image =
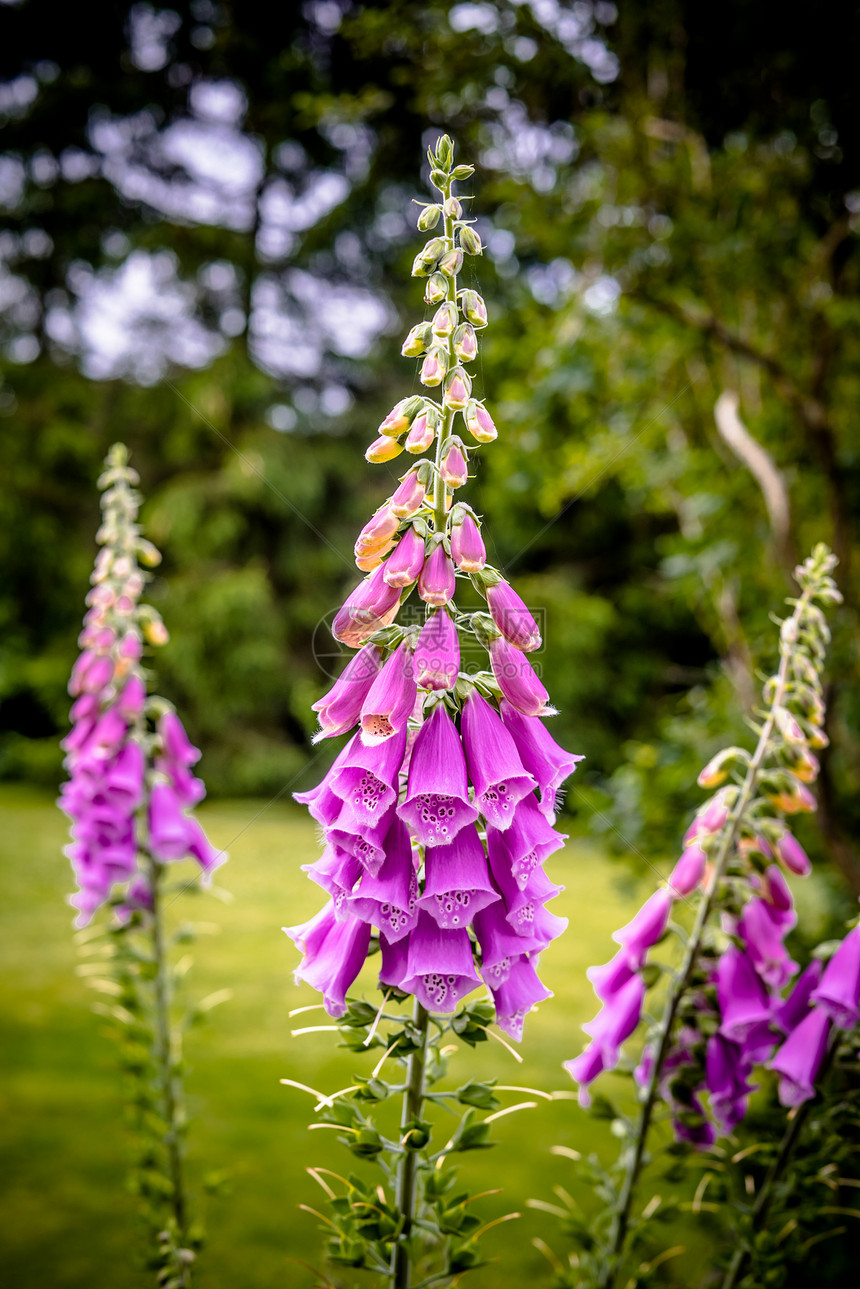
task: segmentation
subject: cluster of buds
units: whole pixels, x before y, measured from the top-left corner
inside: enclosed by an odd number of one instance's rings
[[[168,634],[156,609],[139,602],[148,575],[140,565],[153,566],[161,560],[157,549],[142,536],[137,520],[140,498],[134,489],[139,479],[120,443],[110,450],[100,482],[103,522],[96,537],[101,547],[95,562],[80,641],[81,650],[69,682],[72,730],[63,742],[69,779],[62,786],[59,804],[72,821],[72,844],[67,847],[79,888],[70,901],[78,910],[77,926],[86,925],[100,906],[113,901],[121,918],[151,908],[152,894],[147,862],[195,857],[205,874],[211,872],[222,857],[212,848],[198,822],[184,812],[205,796],[204,784],[190,770],[201,754],[190,744],[180,721],[164,700],[147,696],[146,677],[141,661],[145,645],[165,644]]]
[[[856,1023],[860,998],[860,929],[853,929],[826,969],[817,959],[801,974],[786,950],[785,938],[796,922],[793,898],[784,874],[806,876],[811,862],[787,825],[786,817],[816,808],[809,786],[818,774],[817,750],[826,745],[821,670],[829,634],[822,607],[841,600],[831,576],[836,559],[821,545],[795,573],[802,590],[790,617],[780,624],[780,668],[764,685],[758,748],[753,755],[735,746],[716,755],[698,775],[699,786],[718,789],[699,811],[684,837],[684,849],[665,887],[654,894],[633,921],[614,937],[623,947],[613,961],[588,973],[603,1007],[596,1020],[585,1026],[592,1045],[566,1066],[587,1100],[587,1086],[599,1073],[617,1064],[620,1045],[632,1035],[640,1020],[646,988],[648,950],[665,935],[673,902],[700,893],[699,915],[662,1033],[647,1046],[636,1077],[645,1089],[654,1086],[671,1109],[677,1137],[704,1148],[731,1131],[745,1115],[755,1066],[768,1065],[781,1075],[780,1097],[789,1106],[811,1097],[831,1026],[849,1028]]]
[[[500,573],[488,565],[479,518],[455,493],[467,483],[469,449],[455,432],[457,417],[476,444],[495,440],[497,431],[483,403],[476,399],[466,367],[477,355],[476,332],[488,323],[484,302],[475,291],[458,289],[463,256],[481,254],[481,242],[452,187],[472,174],[472,166],[454,165],[452,141],[444,136],[430,154],[431,179],[441,198],[422,208],[418,223],[424,232],[443,224],[416,258],[412,275],[426,280],[424,301],[434,309],[432,318],[410,329],[402,353],[421,360],[419,378],[424,387],[441,389],[441,401],[420,394],[401,400],[386,417],[366,455],[372,463],[436,449],[408,471],[356,540],[356,562],[367,575],[336,614],[332,634],[357,652],[328,694],[314,705],[321,725],[317,740],[355,731],[318,787],[297,795],[325,830],[326,853],[307,870],[331,899],[309,923],[287,930],[304,955],[297,976],[319,989],[332,1016],[344,1015],[347,996],[376,937],[381,951],[380,986],[413,995],[428,1011],[449,1012],[482,981],[491,993],[499,1025],[519,1039],[526,1012],[548,993],[536,974],[537,957],[566,924],[544,907],[561,890],[548,879],[542,865],[566,840],[554,827],[557,792],[580,758],[560,749],[540,718],[553,714],[546,690],[527,656],[542,644],[533,614]],[[460,671],[460,636],[472,634],[489,655],[487,670],[467,675]],[[486,612],[459,613],[455,602],[458,579],[469,578],[487,602]],[[400,626],[397,612],[414,589],[426,608],[423,627]]]

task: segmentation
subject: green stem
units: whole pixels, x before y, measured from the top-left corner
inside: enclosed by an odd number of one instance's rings
[[[185,1247],[187,1219],[184,1185],[181,1125],[181,1084],[176,1072],[179,1054],[176,1050],[171,1023],[171,996],[170,969],[166,949],[163,914],[160,901],[161,865],[150,855],[148,859],[152,901],[152,926],[153,950],[156,972],[153,984],[154,1010],[153,1043],[157,1077],[166,1128],[163,1141],[167,1158],[167,1169],[171,1184],[170,1208],[176,1225],[179,1247]],[[182,1289],[190,1285],[190,1271],[186,1265],[177,1269]]]
[[[817,1097],[811,1097],[798,1108],[788,1124],[777,1155],[770,1167],[757,1194],[752,1210],[752,1232],[756,1232],[763,1226],[775,1193],[775,1185],[792,1156],[801,1132],[816,1102]],[[734,1289],[742,1272],[750,1251],[741,1245],[735,1252],[720,1289]],[[819,1084],[823,1081],[835,1058],[841,1039],[841,1031],[835,1030],[817,1078]]]
[[[440,473],[443,444],[452,432],[455,412],[453,408],[445,407],[443,394],[443,418],[437,438],[435,456],[434,497],[433,501],[435,529],[437,533],[445,533],[447,529],[447,486]],[[455,246],[453,217],[444,215],[444,235],[448,248],[453,250]],[[457,305],[457,275],[449,278],[447,301]],[[452,334],[447,339],[448,370],[457,363]],[[450,197],[451,185],[450,180],[443,192],[443,201]]]
[[[391,1289],[409,1289],[412,1269],[408,1242],[415,1219],[417,1154],[416,1150],[404,1149],[398,1165],[396,1200],[402,1223],[402,1227],[393,1247],[391,1266]],[[420,1036],[420,1045],[409,1058],[406,1085],[403,1100],[401,1128],[404,1134],[410,1122],[421,1118],[425,1093],[425,1074],[429,1019],[429,1012],[415,999],[413,1019]]]
[[[644,1159],[645,1147],[658,1095],[664,1064],[669,1052],[673,1026],[681,1000],[693,974],[707,923],[713,910],[718,888],[735,845],[744,814],[755,793],[760,770],[768,754],[775,723],[775,711],[782,703],[788,678],[791,647],[787,643],[781,647],[780,664],[770,708],[754,755],[750,763],[736,803],[713,864],[710,880],[688,941],[684,959],[666,1003],[660,1025],[653,1067],[643,1102],[633,1148],[620,1194],[605,1264],[596,1285],[596,1289],[611,1289],[619,1267],[629,1226],[633,1202]],[[796,604],[792,618],[798,625],[810,599],[809,591],[804,591]]]

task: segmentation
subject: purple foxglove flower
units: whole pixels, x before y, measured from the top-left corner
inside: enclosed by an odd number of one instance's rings
[[[116,708],[125,721],[132,722],[143,710],[146,698],[146,691],[142,680],[137,676],[131,676],[117,697]]]
[[[210,842],[202,827],[196,819],[191,818],[187,820],[188,828],[188,834],[187,853],[198,862],[203,872],[203,884],[207,885],[215,869],[221,866],[228,858],[226,852],[217,850]]]
[[[449,846],[428,849],[425,864],[425,890],[418,906],[427,912],[442,929],[453,929],[468,925],[476,913],[499,898],[490,880],[486,857],[476,830],[471,826],[460,831]]]
[[[368,873],[364,875],[356,893],[349,898],[349,910],[353,915],[377,926],[389,942],[397,941],[413,929],[418,921],[417,899],[418,889],[409,833],[402,821],[395,816],[385,842],[386,857],[376,876]]]
[[[745,1037],[741,1046],[743,1060],[751,1067],[769,1060],[779,1040],[779,1035],[770,1022],[762,1022],[752,1028]]]
[[[729,818],[729,808],[726,803],[726,788],[719,791],[699,812],[685,834],[683,839],[685,846],[690,844],[703,835],[715,834],[722,828]]]
[[[357,559],[387,545],[397,532],[399,525],[399,519],[386,504],[377,511],[360,532],[354,544],[354,554]]]
[[[331,789],[333,781],[355,749],[359,741],[356,734],[340,751],[323,779],[316,787],[306,791],[292,794],[295,801],[307,807],[311,816],[325,828],[331,827],[338,821],[343,809],[343,799]]]
[[[206,791],[203,781],[197,777],[186,767],[162,757],[155,757],[155,769],[166,776],[169,780],[181,805],[185,808],[192,807],[205,797]]]
[[[517,806],[513,823],[503,834],[494,828],[488,832],[488,838],[499,856],[497,863],[504,866],[516,885],[521,891],[525,889],[535,868],[542,864],[552,854],[564,846],[566,836],[553,829],[541,812],[532,797],[526,797]]]
[[[384,579],[389,586],[400,588],[410,585],[418,578],[424,566],[425,552],[425,541],[411,525],[403,535],[384,565]]]
[[[186,767],[194,764],[199,760],[201,755],[200,750],[193,746],[190,742],[180,719],[174,712],[165,712],[158,721],[158,731],[161,737],[165,755],[171,760]]]
[[[475,789],[475,805],[490,825],[502,831],[507,830],[513,822],[517,803],[532,793],[536,786],[535,779],[524,770],[513,739],[495,709],[474,689],[467,699],[462,710],[461,727],[469,778]]]
[[[625,986],[634,974],[635,968],[624,950],[620,950],[607,964],[589,967],[585,973],[591,984],[598,999],[602,1002],[607,1002]]]
[[[696,1120],[691,1122],[689,1118],[682,1120],[676,1117],[673,1121],[673,1129],[676,1140],[685,1142],[699,1150],[706,1150],[711,1148],[717,1140],[717,1134],[715,1128],[707,1119],[701,1102],[696,1096],[692,1096],[689,1105],[685,1107],[689,1116],[691,1110],[699,1116]]]
[[[405,724],[401,730],[377,746],[367,747],[357,738],[353,741],[350,752],[331,781],[331,788],[343,801],[344,807],[338,818],[338,827],[357,832],[374,827],[391,804],[397,800],[400,768],[403,760],[406,741]]]
[[[668,880],[670,890],[674,897],[679,898],[684,897],[690,894],[701,885],[705,872],[707,857],[703,849],[699,846],[694,844],[686,848],[677,862]]]
[[[346,1012],[346,993],[357,977],[366,958],[371,934],[371,926],[355,917],[338,922],[333,905],[330,901],[313,919],[296,927],[284,929],[303,954],[303,961],[294,974],[296,983],[304,981],[322,993],[326,1010],[334,1018],[340,1018]]]
[[[562,783],[575,769],[582,756],[568,753],[556,743],[542,721],[535,717],[524,715],[507,701],[503,700],[500,707],[502,719],[514,740],[523,766],[536,779],[540,793],[540,809],[550,822],[554,821],[558,793]]]
[[[486,443],[494,441],[498,436],[498,432],[492,419],[486,408],[475,400],[470,400],[463,414],[467,430],[477,442]]]
[[[507,582],[502,581],[486,587],[487,602],[491,615],[496,626],[506,640],[517,649],[524,652],[530,652],[540,647],[542,642],[538,625],[530,611],[521,598]]]
[[[785,1106],[798,1106],[815,1095],[815,1081],[818,1076],[826,1051],[831,1020],[825,1010],[815,1007],[804,1017],[778,1050],[769,1067],[781,1076],[778,1093],[781,1104]]]
[[[391,410],[380,424],[378,430],[379,435],[397,436],[403,433],[409,425],[408,405],[409,399],[401,399]]]
[[[446,690],[452,687],[458,675],[460,663],[459,635],[453,621],[445,609],[441,607],[429,617],[421,631],[415,651],[413,663],[413,672],[416,683],[422,688],[434,691]]]
[[[346,902],[364,870],[359,860],[354,856],[333,843],[326,847],[322,857],[313,864],[302,865],[303,871],[307,872],[309,877],[331,896],[335,915],[340,921],[350,914]]]
[[[462,997],[481,984],[474,967],[470,940],[467,929],[442,930],[427,913],[421,909],[416,927],[409,935],[407,962],[402,987],[407,992],[412,993],[426,1009],[437,1012],[451,1012]]]
[[[403,730],[415,706],[417,689],[413,676],[412,651],[405,640],[390,656],[374,680],[362,706],[360,737],[365,746],[376,746],[390,739]]]
[[[579,1097],[579,1104],[584,1110],[589,1107],[591,1100],[588,1090],[588,1085],[596,1079],[607,1068],[602,1050],[597,1043],[591,1043],[584,1050],[579,1057],[563,1062],[563,1067],[580,1086]]]
[[[780,862],[791,872],[802,877],[808,876],[811,871],[811,863],[805,851],[790,832],[785,832],[775,843],[775,853]]]
[[[538,978],[535,963],[524,955],[520,955],[511,965],[507,978],[497,987],[490,987],[496,1011],[496,1021],[500,1028],[516,1041],[521,1041],[525,1016],[535,1004],[552,996],[552,991],[548,990]]]
[[[381,934],[379,942],[381,953],[381,964],[379,974],[379,982],[382,987],[392,986],[404,992],[410,992],[404,986],[404,981],[406,977],[409,942],[408,935],[393,943],[386,940],[385,936]]]
[[[441,543],[437,543],[424,563],[418,582],[418,591],[421,598],[432,606],[441,607],[454,597],[455,589],[455,578],[454,567]]]
[[[721,1016],[720,1032],[732,1042],[742,1043],[756,1025],[769,1022],[771,1018],[771,1009],[768,998],[752,963],[747,955],[731,945],[722,956],[716,970],[717,992]]]
[[[469,801],[464,754],[457,730],[444,705],[440,701],[422,725],[414,743],[409,768],[407,796],[397,813],[412,829],[421,844],[427,847],[450,844],[461,829],[477,820],[477,811]]]
[[[791,1033],[805,1016],[811,1004],[811,996],[821,980],[824,968],[823,962],[815,958],[799,977],[787,999],[775,1008],[774,1015],[774,1023],[786,1034]]]
[[[852,1029],[857,1023],[860,1004],[860,925],[849,932],[825,968],[820,982],[811,995],[811,1002],[831,1018],[836,1026],[842,1029]]]
[[[142,797],[145,768],[145,758],[140,745],[134,742],[128,742],[120,751],[106,771],[104,788],[107,801],[131,813],[137,806]]]
[[[420,481],[418,473],[419,467],[415,466],[404,475],[398,487],[389,500],[388,505],[393,514],[400,518],[409,518],[421,507],[425,500],[427,491],[426,484]],[[413,424],[413,432],[417,425],[420,416]],[[409,446],[407,439],[407,451]]]
[[[86,649],[78,658],[73,667],[67,691],[73,696],[83,693],[99,693],[111,682],[114,672],[114,662],[108,655],[98,655]]]
[[[606,1069],[614,1067],[618,1060],[620,1046],[632,1035],[639,1023],[644,999],[645,988],[641,978],[637,973],[605,1004],[594,1019],[582,1026],[583,1031],[600,1047]]]
[[[490,989],[496,989],[507,979],[513,962],[523,953],[538,954],[549,942],[543,937],[519,935],[508,921],[506,908],[502,899],[497,899],[475,913],[472,924],[481,950],[481,975]]]
[[[504,697],[513,708],[527,716],[553,715],[555,710],[548,705],[549,696],[533,668],[521,651],[512,646],[501,636],[491,640],[489,644],[490,661],[493,673]]]
[[[621,946],[631,965],[638,969],[644,962],[648,951],[662,936],[666,928],[672,908],[673,900],[671,892],[665,888],[657,891],[649,898],[631,921],[612,935],[612,939]]]
[[[130,882],[121,904],[117,906],[115,912],[121,922],[127,922],[135,912],[150,912],[153,907],[153,896],[149,883],[143,875],[139,875]]]
[[[382,652],[378,646],[369,644],[363,647],[350,661],[327,694],[311,706],[317,712],[321,728],[314,736],[312,742],[316,743],[325,738],[334,737],[352,729],[358,721],[364,701],[382,665]]]
[[[128,726],[115,708],[109,708],[98,720],[85,746],[81,751],[83,763],[102,762],[114,757],[124,742],[128,731]]]
[[[100,706],[99,696],[95,694],[82,694],[73,704],[70,710],[70,719],[74,724],[83,721],[94,722],[98,715]]]
[[[797,971],[798,967],[788,956],[783,941],[787,928],[780,926],[772,915],[771,906],[761,899],[753,898],[745,906],[738,923],[739,932],[744,941],[748,956],[762,980],[773,989],[781,990]]]
[[[149,802],[149,826],[150,846],[155,857],[163,862],[182,859],[189,853],[189,844],[191,836],[190,821],[184,814],[173,788],[166,784],[156,784],[151,790]]]
[[[708,1040],[706,1051],[706,1087],[710,1097],[712,1111],[723,1132],[728,1134],[742,1119],[746,1111],[749,1095],[755,1088],[747,1082],[750,1068],[744,1060],[741,1047],[717,1033]]]
[[[480,570],[486,565],[486,548],[473,515],[462,506],[456,506],[452,516],[451,539],[451,555],[456,566],[464,572],[475,572]]]
[[[465,485],[468,478],[468,466],[465,454],[459,441],[453,441],[445,452],[440,465],[440,473],[448,487],[455,489]]]
[[[355,858],[367,872],[373,875],[377,874],[385,858],[385,839],[391,826],[394,811],[392,807],[384,813],[377,824],[372,828],[363,827],[359,833],[341,828],[339,819],[325,831],[328,842]]]
[[[488,854],[491,874],[504,903],[506,920],[518,935],[538,943],[543,947],[563,933],[567,926],[567,920],[549,912],[544,905],[564,889],[553,884],[539,866],[534,868],[525,887],[521,889],[513,879],[506,861],[506,853],[499,832],[488,828]]]
[[[332,627],[332,633],[337,640],[351,647],[359,647],[377,630],[391,622],[396,614],[399,604],[400,592],[399,588],[389,586],[384,579],[384,563],[380,565],[352,591],[335,617]]]

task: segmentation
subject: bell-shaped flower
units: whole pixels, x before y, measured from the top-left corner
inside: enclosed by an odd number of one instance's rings
[[[476,821],[478,812],[469,801],[464,754],[457,730],[443,703],[439,702],[420,728],[413,747],[409,768],[407,797],[398,810],[399,815],[412,829],[421,844],[425,847],[450,844],[463,827]]]
[[[486,548],[480,533],[480,529],[472,513],[463,504],[457,504],[452,512],[451,527],[451,555],[456,567],[465,572],[477,572],[486,565]]]
[[[524,1021],[527,1014],[537,1003],[553,996],[551,991],[545,987],[538,977],[534,960],[521,954],[512,963],[506,979],[497,987],[490,986],[496,1013],[496,1021],[500,1028],[516,1041],[521,1041]]]
[[[574,771],[582,756],[569,753],[557,743],[539,718],[525,715],[504,699],[500,706],[501,716],[515,743],[523,766],[536,780],[540,794],[540,809],[550,822],[554,820],[557,802],[557,796],[562,784]]]
[[[591,984],[598,999],[602,1002],[608,1001],[625,986],[632,977],[636,969],[629,957],[622,948],[607,964],[589,967],[585,973]]]
[[[524,770],[513,739],[495,709],[474,689],[464,704],[461,720],[462,735],[469,777],[475,789],[475,805],[490,825],[502,831],[507,830],[513,822],[517,803],[532,793],[536,786],[535,779]]]
[[[138,743],[129,741],[120,751],[107,770],[104,783],[104,792],[107,800],[128,813],[132,812],[141,801],[143,791],[145,768],[145,759],[142,749]]]
[[[492,670],[497,683],[508,703],[523,715],[530,716],[552,715],[556,711],[549,706],[549,695],[532,666],[522,652],[508,643],[502,635],[491,640],[488,645]]]
[[[718,1032],[708,1040],[705,1059],[706,1085],[714,1118],[724,1134],[731,1132],[745,1115],[749,1096],[755,1087],[747,1081],[752,1067],[744,1061],[741,1047]]]
[[[825,968],[820,982],[811,995],[811,1002],[831,1018],[836,1026],[842,1029],[851,1029],[857,1024],[860,1005],[860,925],[849,932]]]
[[[151,850],[158,860],[167,861],[182,859],[189,853],[190,831],[190,821],[184,814],[173,788],[167,784],[158,783],[151,789],[149,800],[149,834]]]
[[[773,1018],[776,1025],[786,1034],[791,1033],[805,1016],[811,1004],[811,997],[822,977],[824,965],[820,959],[814,959],[801,974],[788,997],[775,1008]]]
[[[644,963],[648,950],[660,940],[666,928],[672,910],[673,900],[671,892],[665,889],[659,889],[649,898],[631,921],[612,935],[612,939],[621,946],[631,964],[637,969]]]
[[[693,844],[685,849],[675,866],[668,880],[669,889],[675,898],[681,898],[690,894],[700,886],[704,876],[707,860],[706,854],[700,846]]]
[[[596,1043],[591,1043],[584,1050],[579,1057],[563,1062],[563,1067],[580,1086],[579,1097],[579,1104],[583,1109],[587,1109],[591,1102],[588,1086],[607,1068],[606,1062],[601,1047]]]
[[[400,522],[387,503],[377,511],[360,532],[354,544],[354,553],[357,560],[373,553],[378,552],[390,544],[391,540],[397,532]]]
[[[400,588],[410,585],[416,581],[424,565],[425,553],[425,542],[423,537],[419,535],[414,526],[410,526],[402,536],[384,566],[383,578],[389,586]]]
[[[371,925],[355,917],[338,920],[331,901],[313,918],[301,925],[284,929],[302,953],[304,959],[294,974],[296,984],[304,981],[322,993],[326,1010],[334,1019],[343,1016],[346,1010],[346,993],[357,977],[366,959],[371,933]]]
[[[378,927],[389,942],[395,942],[413,929],[418,919],[418,888],[409,833],[402,821],[394,816],[385,844],[385,860],[375,875],[365,873],[357,890],[349,899],[349,908],[351,913]]]
[[[144,708],[146,699],[146,688],[140,676],[132,675],[117,696],[116,707],[123,719],[131,723],[140,715]]]
[[[770,1068],[780,1076],[778,1093],[781,1104],[788,1107],[798,1106],[815,1095],[815,1084],[826,1052],[830,1027],[830,1017],[825,1009],[814,1007],[799,1023],[779,1049],[770,1064]]]
[[[466,928],[449,930],[442,929],[427,913],[421,909],[416,927],[409,934],[405,976],[400,987],[413,995],[427,1010],[435,1012],[452,1012],[462,998],[481,984],[475,970],[470,939]]]
[[[393,804],[382,815],[379,821],[372,827],[362,827],[360,831],[350,830],[341,826],[339,816],[334,824],[326,829],[326,840],[359,862],[363,870],[375,876],[385,859],[385,840],[389,831],[394,813]]]
[[[73,696],[83,693],[100,693],[110,684],[114,673],[114,661],[106,654],[97,654],[86,649],[79,655],[73,667],[67,691]]]
[[[404,730],[415,705],[417,689],[413,675],[412,652],[406,640],[391,654],[382,669],[375,678],[362,705],[360,721],[360,738],[365,746],[377,746]]]
[[[804,849],[791,833],[786,831],[775,841],[774,848],[777,858],[790,872],[803,877],[808,876],[811,870],[811,863]]]
[[[733,1043],[743,1043],[755,1026],[771,1021],[771,1008],[768,997],[749,957],[732,944],[723,954],[719,962],[716,973],[717,993],[721,1017],[720,1032]]]
[[[596,1017],[582,1026],[583,1031],[599,1046],[603,1056],[605,1069],[613,1068],[618,1060],[620,1047],[632,1034],[640,1022],[645,990],[643,980],[637,973],[603,1006]]]
[[[421,688],[436,691],[447,690],[452,688],[459,672],[460,662],[459,636],[453,620],[444,608],[440,608],[429,617],[422,629],[414,653],[413,672],[416,683]]]
[[[493,847],[500,852],[500,863],[505,863],[511,878],[520,890],[525,889],[535,868],[543,864],[548,857],[563,847],[567,836],[553,829],[538,807],[533,797],[527,796],[516,807],[513,823],[503,833],[493,827],[487,836],[492,838]]]
[[[359,740],[356,734],[340,751],[322,781],[312,789],[292,794],[295,801],[306,806],[313,818],[326,829],[337,821],[343,809],[343,798],[332,790],[332,785],[340,770],[354,750]]]
[[[773,915],[771,906],[761,899],[753,897],[745,906],[738,922],[738,930],[744,942],[748,956],[762,980],[773,989],[780,990],[794,975],[798,968],[788,955],[783,940],[787,928],[780,926]]]
[[[549,943],[544,937],[518,935],[508,920],[506,908],[503,899],[499,898],[474,913],[472,925],[481,950],[481,975],[490,989],[497,989],[508,976],[512,964],[522,953],[538,953]]]
[[[321,728],[314,736],[312,742],[316,743],[325,738],[337,736],[353,728],[359,719],[363,703],[382,666],[382,651],[377,645],[368,644],[355,654],[330,690],[311,707],[317,712]]]
[[[228,857],[226,852],[218,849],[212,845],[199,822],[193,818],[188,818],[188,854],[197,861],[203,871],[203,884],[207,885],[213,872],[225,862]]]
[[[374,827],[391,804],[397,800],[400,770],[405,750],[407,732],[405,722],[400,731],[377,745],[367,746],[357,738],[351,743],[349,753],[331,780],[332,791],[343,800],[343,809],[337,819],[338,827],[357,832]]]
[[[441,607],[454,597],[455,589],[455,574],[453,564],[441,543],[437,542],[425,562],[418,580],[418,591],[421,598],[432,606]]]
[[[500,899],[490,879],[486,857],[478,835],[473,827],[462,828],[449,846],[429,848],[426,855],[424,892],[419,904],[442,929],[454,929],[468,925],[477,912]]]
[[[302,865],[302,868],[315,883],[323,888],[332,899],[336,917],[341,921],[349,912],[346,902],[353,891],[364,870],[359,860],[353,855],[342,849],[332,842],[326,848],[321,858],[312,864]]]
[[[353,590],[336,615],[332,625],[332,633],[337,640],[351,647],[357,648],[365,642],[370,635],[393,620],[399,605],[400,589],[389,585],[384,581],[384,563]]]
[[[530,652],[540,647],[542,641],[537,622],[522,599],[506,581],[500,581],[486,587],[487,602],[493,621],[503,637],[519,651]]]

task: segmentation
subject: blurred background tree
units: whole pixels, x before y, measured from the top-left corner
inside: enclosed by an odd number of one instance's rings
[[[323,621],[355,579],[350,544],[369,507],[384,496],[379,472],[356,470],[357,450],[413,378],[397,350],[421,297],[409,278],[421,149],[446,129],[478,167],[474,190],[485,254],[475,273],[492,315],[482,372],[502,435],[482,464],[477,499],[494,521],[495,560],[546,613],[546,671],[562,740],[589,756],[567,806],[619,847],[671,853],[701,765],[751,714],[770,607],[782,601],[795,557],[823,538],[837,549],[846,604],[837,627],[821,812],[803,840],[832,856],[858,891],[859,695],[856,619],[860,347],[857,233],[860,221],[857,7],[839,0],[819,22],[806,10],[729,0],[717,11],[685,0],[375,3],[311,0],[303,5],[92,3],[85,13],[28,1],[1,5],[0,324],[2,331],[0,547],[0,775],[57,782],[57,743],[96,519],[94,481],[106,446],[119,436],[129,443],[150,500],[143,518],[165,556],[162,608],[174,631],[159,678],[206,750],[207,780],[215,793],[278,793],[301,770],[308,752],[309,706],[337,662]]]

